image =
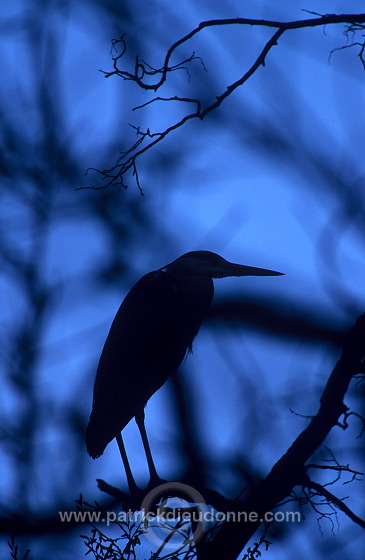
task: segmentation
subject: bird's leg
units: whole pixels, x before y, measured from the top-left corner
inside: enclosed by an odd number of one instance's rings
[[[120,432],[116,437],[116,438],[120,452],[124,467],[127,479],[129,490],[131,495],[140,490],[136,483],[134,479],[128,459],[125,448],[123,440]]]
[[[154,463],[150,447],[148,440],[144,421],[145,417],[144,409],[142,411],[136,414],[135,419],[140,432],[142,441],[144,448],[148,465],[150,477],[149,486],[153,484],[160,483],[163,481],[158,475]]]

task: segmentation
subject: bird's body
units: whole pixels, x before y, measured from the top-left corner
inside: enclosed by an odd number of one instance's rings
[[[119,309],[113,322],[102,352],[95,380],[93,406],[86,434],[86,443],[89,454],[94,458],[101,456],[109,442],[120,433],[132,418],[136,417],[148,457],[149,449],[143,423],[143,409],[149,399],[179,367],[199,330],[200,326],[210,307],[214,295],[213,278],[250,275],[275,275],[282,274],[268,270],[230,263],[218,255],[207,251],[195,251],[182,256],[163,268],[147,274],[141,278],[128,294]],[[150,472],[152,462],[150,457]]]
[[[198,331],[201,324],[210,307],[213,296],[213,281],[207,277],[200,277],[192,292],[188,278],[175,279],[173,275],[162,270],[149,273],[141,278],[128,294],[119,309],[113,322],[102,352],[95,381],[93,407],[86,435],[86,441],[89,454],[95,458],[102,454],[106,446],[146,404],[150,398],[178,368]]]

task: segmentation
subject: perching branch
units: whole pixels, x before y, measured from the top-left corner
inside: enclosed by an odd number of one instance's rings
[[[361,366],[365,353],[365,313],[359,317],[346,338],[341,356],[329,378],[320,400],[320,408],[307,427],[297,438],[288,450],[274,466],[268,476],[260,482],[248,498],[239,504],[239,511],[257,513],[257,520],[225,523],[213,542],[206,542],[198,543],[198,560],[211,560],[223,557],[227,560],[235,560],[241,551],[255,532],[267,512],[271,511],[290,494],[296,485],[303,485],[303,481],[307,481],[306,468],[306,463],[316,450],[323,442],[333,427],[338,426],[340,417],[348,411],[343,401],[351,379],[357,374]],[[356,517],[356,523],[364,523],[352,513],[352,519]]]
[[[235,18],[211,20],[202,22],[186,35],[178,40],[168,49],[162,67],[155,68],[137,56],[133,72],[124,69],[119,65],[126,52],[127,47],[124,35],[112,42],[112,49],[116,50],[121,46],[121,51],[116,56],[112,56],[113,62],[113,71],[104,73],[106,78],[116,75],[124,80],[133,81],[143,90],[156,92],[167,80],[170,73],[182,69],[188,71],[188,65],[193,61],[199,59],[194,53],[189,57],[175,64],[170,61],[180,46],[190,41],[193,37],[207,28],[234,25],[264,27],[276,29],[273,34],[263,47],[253,64],[235,81],[227,86],[225,90],[216,96],[214,102],[204,108],[199,100],[175,95],[168,98],[156,97],[133,109],[135,110],[144,107],[155,101],[165,102],[170,101],[195,105],[195,109],[161,132],[142,131],[140,127],[136,127],[137,140],[127,151],[123,152],[115,165],[103,171],[92,169],[102,176],[105,182],[102,186],[90,187],[95,189],[106,188],[113,185],[119,185],[126,189],[125,176],[130,170],[142,195],[143,194],[138,175],[136,162],[144,154],[165,139],[169,134],[185,125],[189,121],[196,118],[203,120],[208,114],[216,109],[237,89],[247,82],[251,77],[261,66],[265,66],[267,56],[273,47],[277,45],[280,38],[286,31],[333,24],[346,24],[345,35],[352,38],[351,43],[342,48],[357,46],[359,50],[359,57],[365,69],[364,53],[365,49],[365,37],[361,35],[361,41],[354,41],[355,35],[365,29],[365,14],[344,14],[340,15],[332,14],[324,15],[312,14],[316,17],[288,22],[243,18]]]

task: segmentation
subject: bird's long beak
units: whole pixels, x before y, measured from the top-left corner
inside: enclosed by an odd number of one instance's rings
[[[235,276],[269,276],[284,275],[284,273],[279,272],[267,269],[260,268],[237,264],[226,261],[226,262],[221,265],[215,269],[213,278],[221,278]]]

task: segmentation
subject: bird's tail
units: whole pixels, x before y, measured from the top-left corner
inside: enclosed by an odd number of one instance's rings
[[[112,433],[111,430],[106,427],[104,422],[99,420],[96,415],[94,411],[92,411],[86,431],[85,439],[86,445],[87,450],[90,456],[94,459],[100,457],[103,453],[108,443],[114,438],[116,434]]]
[[[124,428],[133,416],[132,413],[125,414],[121,415],[119,409],[117,415],[111,406],[107,412],[103,407],[102,411],[95,402],[91,413],[88,425],[86,431],[85,439],[87,450],[90,456],[95,459],[101,456],[109,442],[117,436]]]

